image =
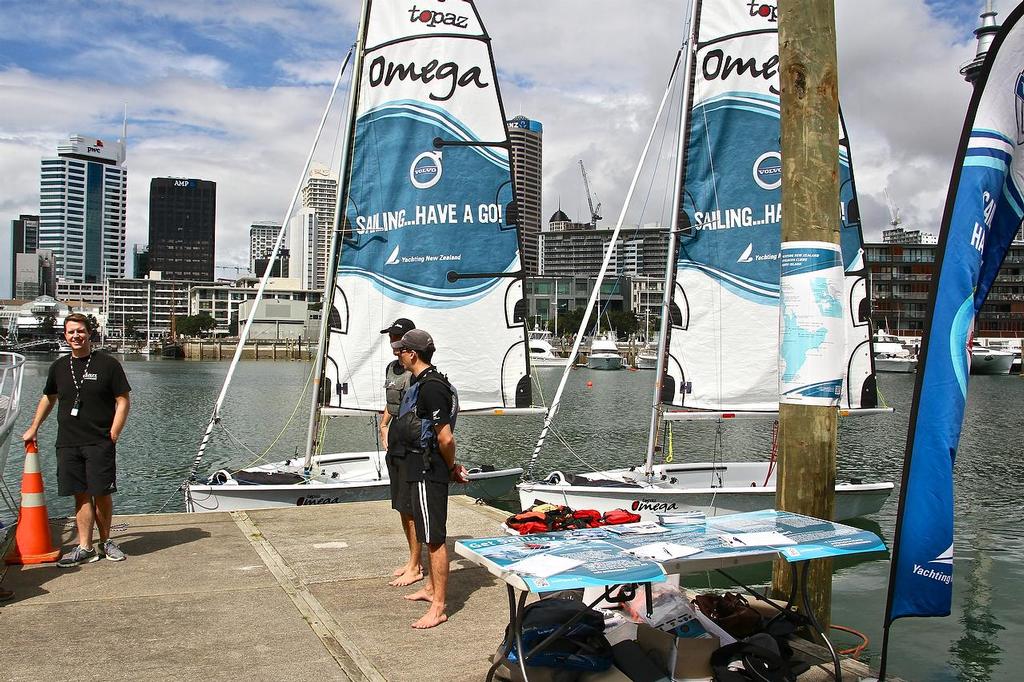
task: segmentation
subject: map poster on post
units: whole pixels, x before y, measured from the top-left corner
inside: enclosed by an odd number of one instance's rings
[[[843,290],[844,278],[842,255],[840,245],[827,242],[797,241],[782,243],[780,289],[779,403],[836,406],[841,398],[845,345]]]

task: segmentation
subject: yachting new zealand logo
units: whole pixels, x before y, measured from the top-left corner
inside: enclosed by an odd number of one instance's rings
[[[437,184],[441,178],[442,174],[442,152],[429,151],[419,154],[414,160],[410,168],[410,179],[414,187],[418,189],[427,189]]]
[[[757,158],[753,166],[753,179],[758,186],[765,190],[773,190],[777,189],[781,186],[782,176],[781,155],[777,152],[772,151],[764,153]]]

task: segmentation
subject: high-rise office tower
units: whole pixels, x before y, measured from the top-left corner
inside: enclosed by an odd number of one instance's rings
[[[2,250],[0,254],[0,299],[14,298],[17,287],[17,259],[19,254],[34,254],[38,248],[39,216],[22,214],[18,219],[10,221],[10,231],[0,234],[0,243]]]
[[[523,266],[526,276],[535,276],[539,274],[539,237],[541,229],[542,179],[542,138],[543,128],[541,123],[522,116],[517,116],[506,123],[511,143],[511,158],[513,177],[517,201],[518,221],[522,238]]]
[[[133,277],[139,279],[148,277],[149,271],[149,256],[148,245],[135,244],[132,251],[133,273]]]
[[[126,253],[125,246],[127,186],[126,145],[123,138],[115,142],[106,142],[96,138],[73,134],[67,141],[58,145],[56,156],[41,159],[39,248],[51,250],[54,254],[56,277],[70,282],[101,285],[108,277],[123,277]]]
[[[279,223],[271,221],[260,221],[251,224],[249,234],[250,239],[249,252],[249,264],[250,272],[257,273],[257,260],[267,260],[272,252],[275,243],[282,228]],[[289,246],[287,241],[281,245],[283,250],[287,250]]]
[[[312,278],[306,288],[323,291],[327,277],[327,261],[329,257],[330,237],[333,231],[338,190],[338,179],[336,174],[327,167],[320,164],[314,164],[311,168],[306,182],[302,189],[302,207],[313,211],[316,220],[315,241],[312,245],[314,262],[303,264],[304,271],[312,267]],[[296,255],[293,236],[293,243],[290,253],[293,263]],[[303,235],[308,234],[308,223],[303,231]],[[304,245],[303,253],[307,252]]]
[[[163,279],[212,282],[214,278],[215,231],[216,213],[216,183],[207,179],[152,178],[150,185],[149,266],[150,271],[161,271]]]
[[[291,217],[288,227],[289,247],[289,276],[298,279],[300,283],[300,288],[312,290],[324,290],[324,280],[317,275],[319,262],[317,249],[317,245],[323,241],[320,228],[320,224],[315,210],[311,208],[303,208]]]

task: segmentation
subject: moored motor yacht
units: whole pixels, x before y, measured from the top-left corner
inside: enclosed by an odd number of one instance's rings
[[[995,375],[1008,374],[1014,359],[1014,353],[1010,351],[994,349],[975,341],[971,345],[970,374]]]
[[[587,367],[591,369],[604,370],[616,370],[622,368],[622,356],[620,355],[612,333],[608,332],[607,334],[601,337],[595,337],[591,343],[591,350],[587,362]]]

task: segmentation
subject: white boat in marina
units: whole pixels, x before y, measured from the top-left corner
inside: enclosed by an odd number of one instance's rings
[[[907,353],[897,355],[896,354],[875,353],[874,362],[876,372],[885,373],[916,373],[918,364],[918,358]]]
[[[776,495],[774,461],[754,461],[755,453],[729,453],[716,436],[710,461],[655,463],[666,422],[712,421],[722,425],[738,419],[772,420],[778,413],[781,383],[808,389],[808,400],[818,397],[827,405],[837,396],[839,413],[864,416],[890,411],[878,407],[867,300],[867,273],[846,131],[840,135],[840,201],[847,210],[839,211],[843,288],[801,311],[808,325],[826,317],[841,319],[826,330],[827,350],[842,349],[838,357],[817,352],[818,346],[780,349],[780,215],[774,211],[754,215],[753,225],[731,215],[732,207],[781,205],[778,75],[711,77],[695,67],[716,54],[740,54],[760,64],[777,60],[778,33],[740,4],[694,1],[683,50],[686,58],[676,73],[685,79],[674,177],[678,179],[666,270],[651,421],[645,459],[633,466],[595,466],[596,471],[574,475],[561,470],[535,480],[532,476],[568,375],[563,375],[525,480],[517,489],[524,509],[539,501],[601,511],[624,507],[652,521],[657,513],[692,510],[716,515],[774,507]],[[835,484],[837,521],[876,513],[893,491],[893,483],[850,480]],[[627,194],[611,241],[616,240],[650,147],[653,130]],[[809,361],[824,369],[829,391],[818,392],[817,376],[799,374]],[[674,434],[675,451],[695,449],[677,429]],[[612,254],[607,252],[595,289],[600,287]],[[590,317],[596,296],[592,295],[583,319]],[[645,457],[638,443],[636,461]],[[674,82],[664,95],[678,91]]]
[[[531,366],[538,367],[565,367],[569,362],[568,358],[558,356],[554,353],[554,349],[551,343],[552,333],[546,330],[532,330],[529,334],[530,362]]]
[[[899,355],[908,353],[910,350],[909,346],[899,337],[879,328],[872,336],[872,344],[874,355]]]
[[[1015,355],[1012,351],[992,348],[977,341],[971,343],[970,373],[978,375],[1000,375],[1009,374]]]
[[[596,370],[617,370],[623,367],[623,359],[618,349],[612,332],[608,332],[602,336],[596,336],[592,339],[590,352],[587,357],[587,367]]]
[[[635,363],[637,369],[656,369],[658,360],[658,355],[656,347],[651,347],[645,344],[637,353]]]
[[[441,33],[425,32],[419,22],[409,23],[408,6],[364,1],[349,97],[347,133],[335,157],[342,160],[338,215],[350,228],[333,230],[322,326],[312,377],[312,397],[306,441],[294,448],[302,457],[217,471],[203,480],[196,475],[212,438],[222,431],[237,440],[239,429],[228,432],[221,410],[257,307],[253,306],[185,488],[187,510],[201,512],[388,499],[390,482],[382,451],[325,452],[325,430],[333,417],[363,418],[374,423],[385,407],[384,370],[394,356],[387,336],[379,332],[395,319],[406,316],[432,335],[438,347],[433,361],[458,390],[461,420],[470,415],[542,415],[546,410],[533,406],[526,323],[519,315],[524,300],[519,227],[513,223],[515,197],[509,162],[510,144],[488,35],[472,2],[464,3],[464,25]],[[416,78],[374,79],[368,67],[377,60],[392,64],[452,60],[468,74],[439,99],[438,79]],[[473,466],[460,451],[459,462],[471,467],[468,484],[450,486],[450,493],[492,498],[512,490],[523,469]],[[450,219],[382,225],[381,216],[412,215],[425,206],[472,206],[474,221]],[[315,141],[290,204],[294,206],[317,146]],[[403,258],[407,254],[445,254],[441,259]],[[262,298],[272,267],[267,268],[256,297]],[[281,231],[270,258],[277,259],[285,231]],[[330,102],[320,124],[321,132],[330,111]],[[292,408],[282,404],[282,422]]]

